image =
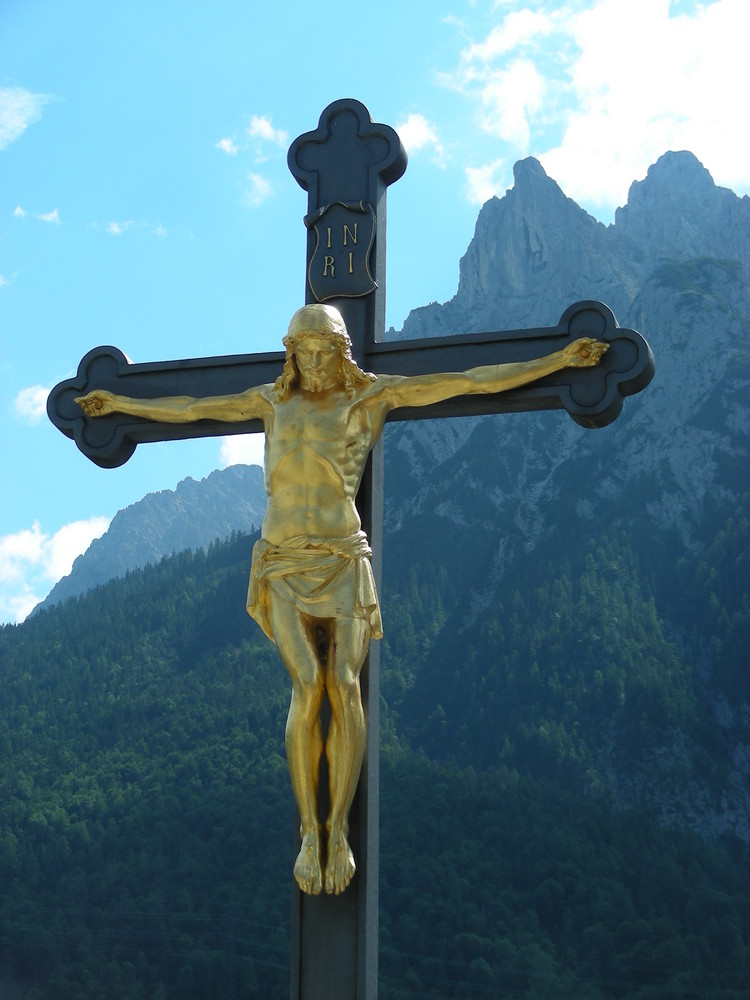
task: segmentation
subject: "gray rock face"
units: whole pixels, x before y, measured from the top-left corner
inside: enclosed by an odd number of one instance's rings
[[[624,501],[629,485],[646,478],[656,495],[648,510],[659,528],[672,527],[690,545],[706,495],[735,503],[749,479],[741,474],[748,452],[747,327],[750,308],[746,270],[750,224],[750,201],[718,187],[691,153],[666,153],[631,190],[628,205],[618,211],[614,226],[604,227],[571,202],[533,159],[515,165],[516,186],[501,200],[493,199],[481,211],[472,243],[462,260],[458,292],[445,306],[434,304],[409,314],[403,336],[555,324],[566,306],[577,299],[598,298],[609,304],[622,324],[641,330],[656,354],[656,376],[646,392],[627,401],[616,425],[591,433],[581,431],[556,414],[528,414],[510,418],[484,418],[497,427],[498,452],[484,480],[492,479],[501,465],[507,467],[507,490],[493,491],[490,481],[482,484],[495,498],[500,524],[516,523],[527,547],[543,534],[546,507],[574,466],[586,487],[586,501],[578,509],[596,515],[603,499]],[[393,444],[408,461],[399,462],[400,477],[415,477],[403,496],[389,497],[389,525],[403,523],[406,507],[428,503],[423,475],[438,462],[452,479],[451,462],[481,421],[466,422],[462,431],[426,421],[388,429]],[[435,487],[436,501],[447,486],[443,478]],[[611,459],[616,440],[617,462]]]
[[[455,297],[443,305],[435,303],[412,311],[400,332],[390,331],[393,337],[433,336],[458,332],[555,324],[567,304],[586,298],[605,300],[622,322],[641,288],[661,261],[682,261],[704,256],[739,262],[746,281],[750,272],[750,198],[739,198],[727,189],[716,187],[710,175],[691,152],[667,152],[649,170],[645,179],[631,186],[627,205],[617,210],[614,224],[607,227],[595,220],[563,193],[534,158],[521,161],[514,166],[515,186],[501,199],[493,198],[482,207],[471,244],[461,261],[459,285]]]
[[[142,500],[117,513],[106,533],[92,543],[88,550],[75,561],[70,574],[58,582],[45,600],[34,611],[50,607],[99,585],[179,551],[208,547],[214,541],[226,538],[235,531],[247,532],[260,527],[266,507],[262,468],[256,466],[234,466],[214,472],[199,482],[187,477],[173,490],[149,494]]]
[[[530,158],[515,164],[515,186],[501,199],[494,198],[485,204],[479,215],[473,239],[460,264],[460,278],[456,296],[443,306],[436,304],[411,312],[400,336],[409,337],[555,324],[568,304],[581,299],[603,299],[618,315],[637,293],[635,248],[590,216],[563,193],[535,159]]]
[[[634,241],[643,252],[643,272],[651,271],[660,258],[682,261],[703,256],[740,262],[746,281],[749,275],[750,245],[750,199],[737,197],[731,190],[716,187],[709,173],[690,152],[667,152],[650,168],[645,179],[630,186],[627,206],[617,210],[614,227],[617,233]]]

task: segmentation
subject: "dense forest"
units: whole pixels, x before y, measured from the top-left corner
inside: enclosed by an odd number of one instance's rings
[[[538,551],[501,591],[501,607],[484,608],[470,631],[462,630],[453,612],[465,580],[439,562],[410,564],[396,552],[385,568],[381,749],[381,893],[380,994],[382,998],[525,997],[637,998],[750,997],[750,878],[746,845],[669,821],[669,766],[662,788],[638,788],[640,762],[688,745],[701,785],[720,795],[726,779],[726,750],[688,643],[675,642],[652,595],[649,578],[624,537],[612,532],[555,561]],[[252,537],[239,534],[205,552],[179,554],[0,631],[0,776],[3,810],[0,828],[0,995],[15,1000],[187,1000],[284,997],[288,995],[293,803],[282,749],[289,687],[275,651],[247,616],[243,605]],[[684,620],[706,615],[722,652],[716,690],[746,701],[748,524],[734,514],[715,535],[713,549],[678,567],[690,587],[674,596]]]

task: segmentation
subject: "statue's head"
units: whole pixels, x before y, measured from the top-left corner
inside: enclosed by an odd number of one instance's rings
[[[288,353],[301,337],[313,335],[329,337],[336,342],[343,354],[348,353],[351,358],[351,341],[342,316],[337,308],[325,304],[317,303],[303,306],[294,313],[289,325],[287,335],[282,339]]]
[[[306,338],[323,338],[336,346],[339,356],[339,370],[338,379],[349,395],[353,394],[357,385],[374,380],[375,376],[361,370],[352,357],[351,342],[345,323],[338,309],[329,305],[317,303],[304,306],[296,311],[290,322],[287,334],[283,339],[286,355],[284,369],[275,384],[275,392],[277,399],[282,399],[293,391],[299,384],[299,370],[296,358],[296,349]]]

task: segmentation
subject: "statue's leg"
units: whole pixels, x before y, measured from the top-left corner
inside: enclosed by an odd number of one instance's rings
[[[331,708],[331,718],[326,743],[326,751],[329,767],[330,796],[331,806],[327,822],[328,842],[328,854],[325,875],[325,892],[338,894],[344,890],[351,880],[355,870],[354,859],[348,840],[348,815],[357,787],[366,744],[366,727],[360,688],[360,673],[368,650],[370,635],[370,625],[361,619],[337,619],[334,626],[334,636],[325,673],[325,684]]]
[[[303,891],[317,895],[322,890],[321,854],[321,824],[317,813],[319,768],[322,749],[320,712],[324,689],[324,674],[313,629],[309,619],[285,601],[277,598],[270,605],[270,617],[277,648],[292,681],[292,693],[285,734],[285,742],[292,787],[300,816],[302,845],[294,869],[295,878]]]

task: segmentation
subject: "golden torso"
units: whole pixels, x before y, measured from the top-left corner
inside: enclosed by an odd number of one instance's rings
[[[344,538],[361,529],[355,499],[369,451],[378,439],[388,412],[403,406],[420,407],[464,394],[501,392],[527,383],[567,367],[590,367],[597,364],[608,345],[582,337],[562,350],[531,361],[478,367],[461,373],[440,373],[412,376],[379,374],[377,379],[360,381],[349,396],[337,376],[341,360],[335,341],[318,335],[307,337],[295,348],[299,382],[283,400],[276,397],[274,383],[254,387],[239,393],[213,397],[178,396],[139,400],[98,389],[76,400],[89,418],[123,413],[154,421],[180,423],[206,419],[230,422],[262,418],[266,435],[265,476],[268,504],[263,526],[263,537],[277,545],[292,537],[304,535],[327,538]]]
[[[266,419],[265,474],[268,505],[263,525],[263,536],[276,545],[297,534],[331,538],[345,537],[359,530],[361,525],[355,499],[368,454],[382,428],[374,426],[372,407],[367,405],[369,393],[358,393],[350,399],[341,387],[320,392],[296,391],[285,400],[276,402]]]

